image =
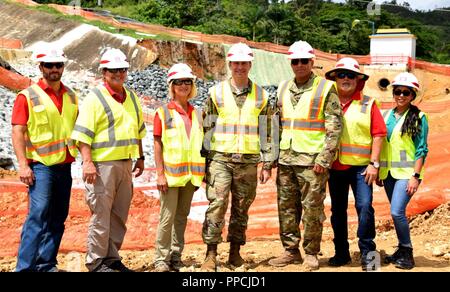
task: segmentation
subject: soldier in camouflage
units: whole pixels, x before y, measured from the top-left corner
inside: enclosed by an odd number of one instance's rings
[[[272,119],[274,108],[268,104],[268,94],[260,87],[252,82],[248,77],[253,58],[252,50],[246,45],[240,43],[231,47],[227,56],[232,77],[211,88],[209,97],[206,104],[204,129],[205,133],[204,147],[207,158],[206,187],[206,194],[209,201],[209,206],[206,212],[202,233],[203,240],[207,245],[206,257],[201,269],[205,271],[216,271],[217,263],[217,245],[222,242],[222,230],[225,225],[225,216],[231,190],[231,214],[229,223],[227,240],[230,244],[229,264],[236,267],[243,265],[245,261],[240,255],[240,246],[246,243],[246,233],[249,209],[256,196],[257,178],[257,166],[259,162],[263,162],[262,170],[259,177],[260,183],[264,184],[271,177],[272,162],[276,159],[271,142],[271,121],[276,119]]]
[[[312,71],[315,56],[312,47],[306,42],[300,41],[293,44],[289,50],[289,57],[295,78],[281,83],[278,89],[278,97],[277,105],[280,116],[280,149],[277,178],[278,206],[281,239],[285,252],[280,256],[269,260],[270,265],[279,267],[302,262],[299,246],[301,235],[299,225],[301,219],[304,229],[303,248],[306,255],[304,264],[307,269],[314,270],[320,268],[317,256],[320,250],[323,223],[326,218],[324,212],[324,201],[326,194],[326,184],[328,177],[328,170],[334,160],[342,128],[342,113],[334,82],[328,81],[315,75]]]

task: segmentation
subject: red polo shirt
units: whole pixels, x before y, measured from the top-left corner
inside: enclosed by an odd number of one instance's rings
[[[29,114],[28,105],[26,97],[22,94],[18,94],[15,101],[12,114],[11,125],[19,125],[26,126],[29,118]],[[63,96],[67,91],[65,87],[61,81],[61,85],[60,90],[57,94],[42,78],[36,83],[51,99],[57,108],[61,115],[63,103]],[[75,159],[69,152],[68,148],[66,148],[66,159],[63,163],[70,163],[75,161]],[[33,162],[30,159],[29,162]]]
[[[371,109],[371,133],[372,137],[385,137],[387,134],[387,129],[384,120],[378,107],[374,102]],[[361,91],[356,91],[351,100],[345,104],[341,104],[342,109],[344,114],[348,109],[353,100],[361,100]],[[332,169],[337,170],[345,170],[350,168],[350,165],[344,165],[340,163],[338,159],[332,164]]]
[[[113,98],[118,102],[123,104],[126,98],[125,90],[122,87],[122,92],[117,92],[112,89],[107,82],[104,82],[104,85],[105,87]]]
[[[167,105],[169,109],[174,109],[180,114],[183,119],[188,137],[190,137],[190,133],[192,125],[192,113],[194,109],[192,105],[188,103],[188,109],[187,114],[184,110],[184,109],[175,102],[174,101],[170,101]],[[156,113],[154,118],[153,129],[153,135],[159,137],[163,136],[162,135],[162,129],[161,120],[158,114],[159,113]]]

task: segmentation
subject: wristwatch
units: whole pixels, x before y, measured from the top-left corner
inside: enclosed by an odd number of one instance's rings
[[[415,178],[419,179],[420,177],[420,173],[415,172],[415,174],[414,172],[412,176]]]
[[[139,156],[138,160],[142,160],[145,161],[145,156],[144,155],[140,157]]]
[[[374,168],[379,169],[380,165],[379,162],[375,161],[370,161],[370,163],[368,163],[374,167]]]

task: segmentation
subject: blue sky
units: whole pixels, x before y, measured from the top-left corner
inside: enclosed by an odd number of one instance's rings
[[[397,3],[401,4],[404,2],[408,2],[413,9],[424,10],[432,10],[438,8],[446,7],[450,7],[450,0],[430,0],[432,1],[426,0],[428,1],[420,0],[397,0]],[[381,4],[382,3],[386,1],[384,0],[376,0],[374,1]],[[346,2],[343,0],[336,0],[332,2]]]

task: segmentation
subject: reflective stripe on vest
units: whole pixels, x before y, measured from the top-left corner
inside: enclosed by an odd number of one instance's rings
[[[36,84],[20,92],[26,96],[29,101],[29,117],[27,125],[27,134],[25,139],[26,153],[27,158],[35,160],[49,166],[63,162],[66,157],[66,147],[68,148],[71,155],[76,158],[77,152],[75,142],[70,137],[75,121],[77,114],[77,101],[75,93],[70,89],[65,87],[66,91],[62,97],[62,112],[60,113],[57,107],[47,93]]]
[[[186,185],[189,181],[195,186],[200,186],[206,171],[205,164],[205,159],[201,156],[200,151],[202,147],[203,140],[202,115],[200,110],[195,109],[192,114],[192,125],[189,139],[186,132],[184,120],[176,110],[171,110],[165,105],[157,110],[162,122],[162,134],[164,169],[166,177],[169,187],[181,187]]]
[[[229,81],[223,81],[214,87],[212,91],[212,99],[216,107],[219,114],[212,133],[211,144],[211,150],[228,153],[259,154],[260,150],[260,146],[259,115],[262,110],[266,106],[267,102],[266,94],[262,88],[254,83],[252,85],[252,90],[247,96],[241,109],[237,105]]]
[[[325,123],[323,110],[325,98],[334,83],[320,77],[316,77],[311,90],[303,94],[295,107],[292,103],[291,94],[288,90],[294,81],[286,81],[280,84],[278,95],[278,106],[282,108],[282,135],[280,143],[280,149],[285,150],[291,148],[297,152],[316,153],[321,152],[325,138]]]
[[[125,146],[134,145],[139,145],[139,139],[116,140],[115,127],[115,121],[113,113],[111,108],[98,88],[94,88],[92,91],[97,97],[100,101],[102,105],[107,116],[108,122],[108,131],[109,141],[105,142],[99,142],[91,144],[91,148],[94,149],[108,148]],[[138,108],[136,100],[136,96],[130,91],[130,96],[136,111],[137,119],[138,123],[140,122]]]
[[[375,101],[368,96],[364,96],[359,100],[353,100],[346,111],[343,116],[343,132],[340,140],[339,157],[340,163],[346,165],[369,165],[373,140],[371,132],[371,107]]]
[[[389,172],[394,179],[409,179],[414,172],[415,162],[415,149],[414,142],[409,134],[401,135],[401,129],[407,115],[407,111],[396,124],[391,134],[390,141],[387,140],[387,136],[383,141],[382,150],[380,156],[380,167],[379,176],[382,180],[387,178]],[[383,114],[386,124],[391,114],[392,110],[388,110]],[[423,180],[424,168],[423,166],[419,177]],[[420,120],[423,117],[424,113],[420,111],[419,116]]]

